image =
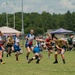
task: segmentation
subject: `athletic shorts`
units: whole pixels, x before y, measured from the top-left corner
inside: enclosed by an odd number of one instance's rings
[[[7,43],[7,47],[12,47],[12,45],[8,44]]]
[[[33,52],[34,53],[40,53],[41,49],[38,47],[34,47]]]
[[[67,47],[65,46],[63,46],[62,49],[64,49],[66,52]]]
[[[2,51],[2,47],[0,47],[0,51]]]
[[[29,48],[33,47],[33,44],[29,45],[30,44],[25,44],[26,49],[28,46]]]
[[[47,50],[52,50],[52,47],[47,47]]]
[[[21,49],[19,46],[15,45],[14,46],[14,51],[20,51]]]
[[[21,49],[20,51],[16,51],[16,54],[20,53],[24,53],[23,52]]]

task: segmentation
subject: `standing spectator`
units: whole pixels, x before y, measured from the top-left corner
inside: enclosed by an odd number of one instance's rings
[[[73,35],[69,35],[68,40],[67,38],[68,43],[68,47],[70,51],[72,50],[73,46],[73,40],[74,36]]]

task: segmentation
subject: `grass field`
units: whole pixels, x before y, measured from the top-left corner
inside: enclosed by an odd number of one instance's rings
[[[25,57],[26,55],[26,51],[25,48],[23,54],[19,57],[19,61],[17,61],[19,62],[15,61],[15,55],[16,54],[12,53],[12,56],[7,58],[5,53],[3,59],[6,63],[4,65],[0,65],[0,75],[75,75],[75,51],[68,51],[65,53],[66,63],[67,64],[63,64],[61,58],[60,54],[58,57],[59,63],[57,64],[53,64],[54,58],[54,53],[52,54],[50,60],[47,56],[47,53],[49,52],[44,51],[42,52],[43,58],[40,62],[39,64],[34,63],[37,61],[33,61],[29,64],[28,65],[27,61]],[[33,55],[31,51],[30,57],[34,56]]]

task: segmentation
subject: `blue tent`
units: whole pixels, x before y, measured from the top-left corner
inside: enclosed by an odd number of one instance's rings
[[[64,34],[69,33],[73,33],[73,31],[64,29],[63,28],[59,28],[61,29],[58,29],[49,33],[54,34]]]

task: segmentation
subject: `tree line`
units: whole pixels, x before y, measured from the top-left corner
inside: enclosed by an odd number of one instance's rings
[[[35,34],[37,35],[40,34],[44,34],[47,30],[48,29],[54,29],[63,28],[75,31],[75,12],[72,12],[72,13],[69,11],[68,11],[64,14],[54,14],[56,13],[51,14],[48,12],[44,11],[40,14],[36,12],[28,13],[23,13],[24,15],[24,33],[26,34],[31,30],[29,29],[34,29],[35,30]],[[22,25],[22,13],[20,12],[16,12],[15,15],[15,19],[16,29],[20,31],[21,31]],[[6,13],[5,12],[1,14],[0,15],[0,28],[2,26],[6,26]],[[14,21],[13,23],[14,19],[13,21],[14,17],[14,14],[8,14],[9,27],[13,27],[14,25]]]

